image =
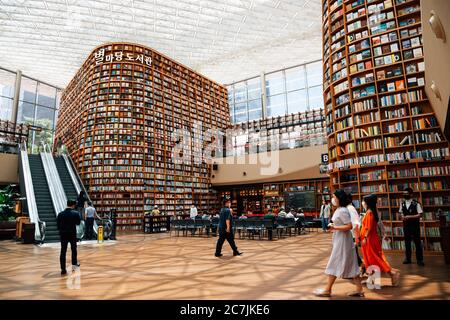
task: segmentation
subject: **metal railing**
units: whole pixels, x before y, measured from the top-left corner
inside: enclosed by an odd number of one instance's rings
[[[25,194],[28,212],[29,217],[31,222],[35,224],[35,240],[40,241],[44,241],[45,237],[45,222],[40,221],[35,196],[33,184],[29,162],[28,153],[27,149],[26,142],[20,143],[20,162],[25,190]]]
[[[47,181],[51,197],[56,216],[62,211],[66,208],[67,200],[64,189],[61,182],[54,160],[53,156],[47,144],[42,143],[44,152],[40,153],[44,169],[45,174]]]

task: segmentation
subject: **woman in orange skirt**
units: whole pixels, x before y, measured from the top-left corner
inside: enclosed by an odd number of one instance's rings
[[[362,205],[367,210],[363,219],[360,233],[361,247],[362,250],[364,263],[367,271],[370,266],[378,266],[381,272],[388,273],[391,277],[392,285],[397,286],[399,282],[400,274],[398,270],[391,268],[383,252],[381,242],[377,230],[377,225],[379,219],[376,206],[377,204],[377,196],[373,194],[364,197]]]

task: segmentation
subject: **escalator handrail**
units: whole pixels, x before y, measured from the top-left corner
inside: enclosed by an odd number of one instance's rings
[[[66,208],[67,200],[59,175],[57,171],[53,156],[48,150],[48,146],[43,143],[43,147],[44,151],[40,153],[43,165],[46,178],[50,192],[50,194],[56,217],[58,216],[59,212],[61,212]]]
[[[82,182],[81,178],[78,173],[78,172],[75,168],[75,166],[70,156],[66,154],[62,155],[64,159],[73,183],[77,192],[78,195],[82,189],[83,190],[89,202],[90,201],[91,203],[91,200],[87,191],[85,188],[84,184]]]
[[[23,179],[24,179],[26,203],[28,208],[28,214],[31,222],[35,224],[35,240],[42,241],[46,235],[42,235],[40,225],[42,222],[40,221],[36,202],[33,183],[30,168],[27,148],[25,143],[20,144],[20,164],[22,168]]]

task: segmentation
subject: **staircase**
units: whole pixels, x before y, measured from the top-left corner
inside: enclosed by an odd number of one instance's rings
[[[60,156],[55,156],[57,157],[54,157],[55,164],[63,186],[67,199],[70,199],[76,201],[78,195],[76,190],[74,186],[70,175],[65,162],[64,158]]]
[[[59,232],[57,228],[56,215],[53,205],[41,158],[40,155],[30,154],[28,156],[35,197],[37,208],[40,220],[45,222],[46,224],[45,242],[59,242]]]

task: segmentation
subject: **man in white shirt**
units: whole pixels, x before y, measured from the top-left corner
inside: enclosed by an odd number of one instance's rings
[[[286,214],[286,218],[294,218],[295,219],[294,211],[292,208],[289,213]]]
[[[405,254],[406,256],[403,264],[410,264],[412,252],[411,247],[411,241],[415,241],[414,242],[416,249],[416,254],[417,264],[420,266],[424,266],[423,257],[423,252],[420,234],[420,220],[423,210],[419,202],[413,199],[413,189],[408,187],[404,191],[404,201],[401,202],[399,210],[400,218],[403,222],[404,235],[405,245]]]
[[[323,232],[327,232],[328,228],[327,226],[328,226],[331,208],[330,206],[325,199],[322,201],[322,205],[320,211],[320,217],[322,220],[322,226]]]
[[[283,207],[282,207],[280,212],[278,213],[278,217],[284,218],[286,217],[286,213]]]
[[[362,261],[359,255],[358,248],[360,235],[361,219],[359,214],[354,206],[353,207],[352,200],[352,195],[350,192],[348,195],[348,199],[349,203],[347,206],[347,208],[349,212],[351,217],[352,229],[352,233],[355,244],[356,252],[357,253],[358,265],[360,266],[362,265]]]
[[[197,215],[198,214],[197,209],[194,204],[193,206],[192,204],[190,211],[190,218],[194,220],[195,220],[195,218]]]
[[[93,236],[93,226],[94,220],[95,218],[100,219],[97,214],[96,209],[93,207],[91,202],[88,202],[88,204],[87,209],[86,207],[84,211],[85,227],[85,236],[87,240],[92,240]]]

